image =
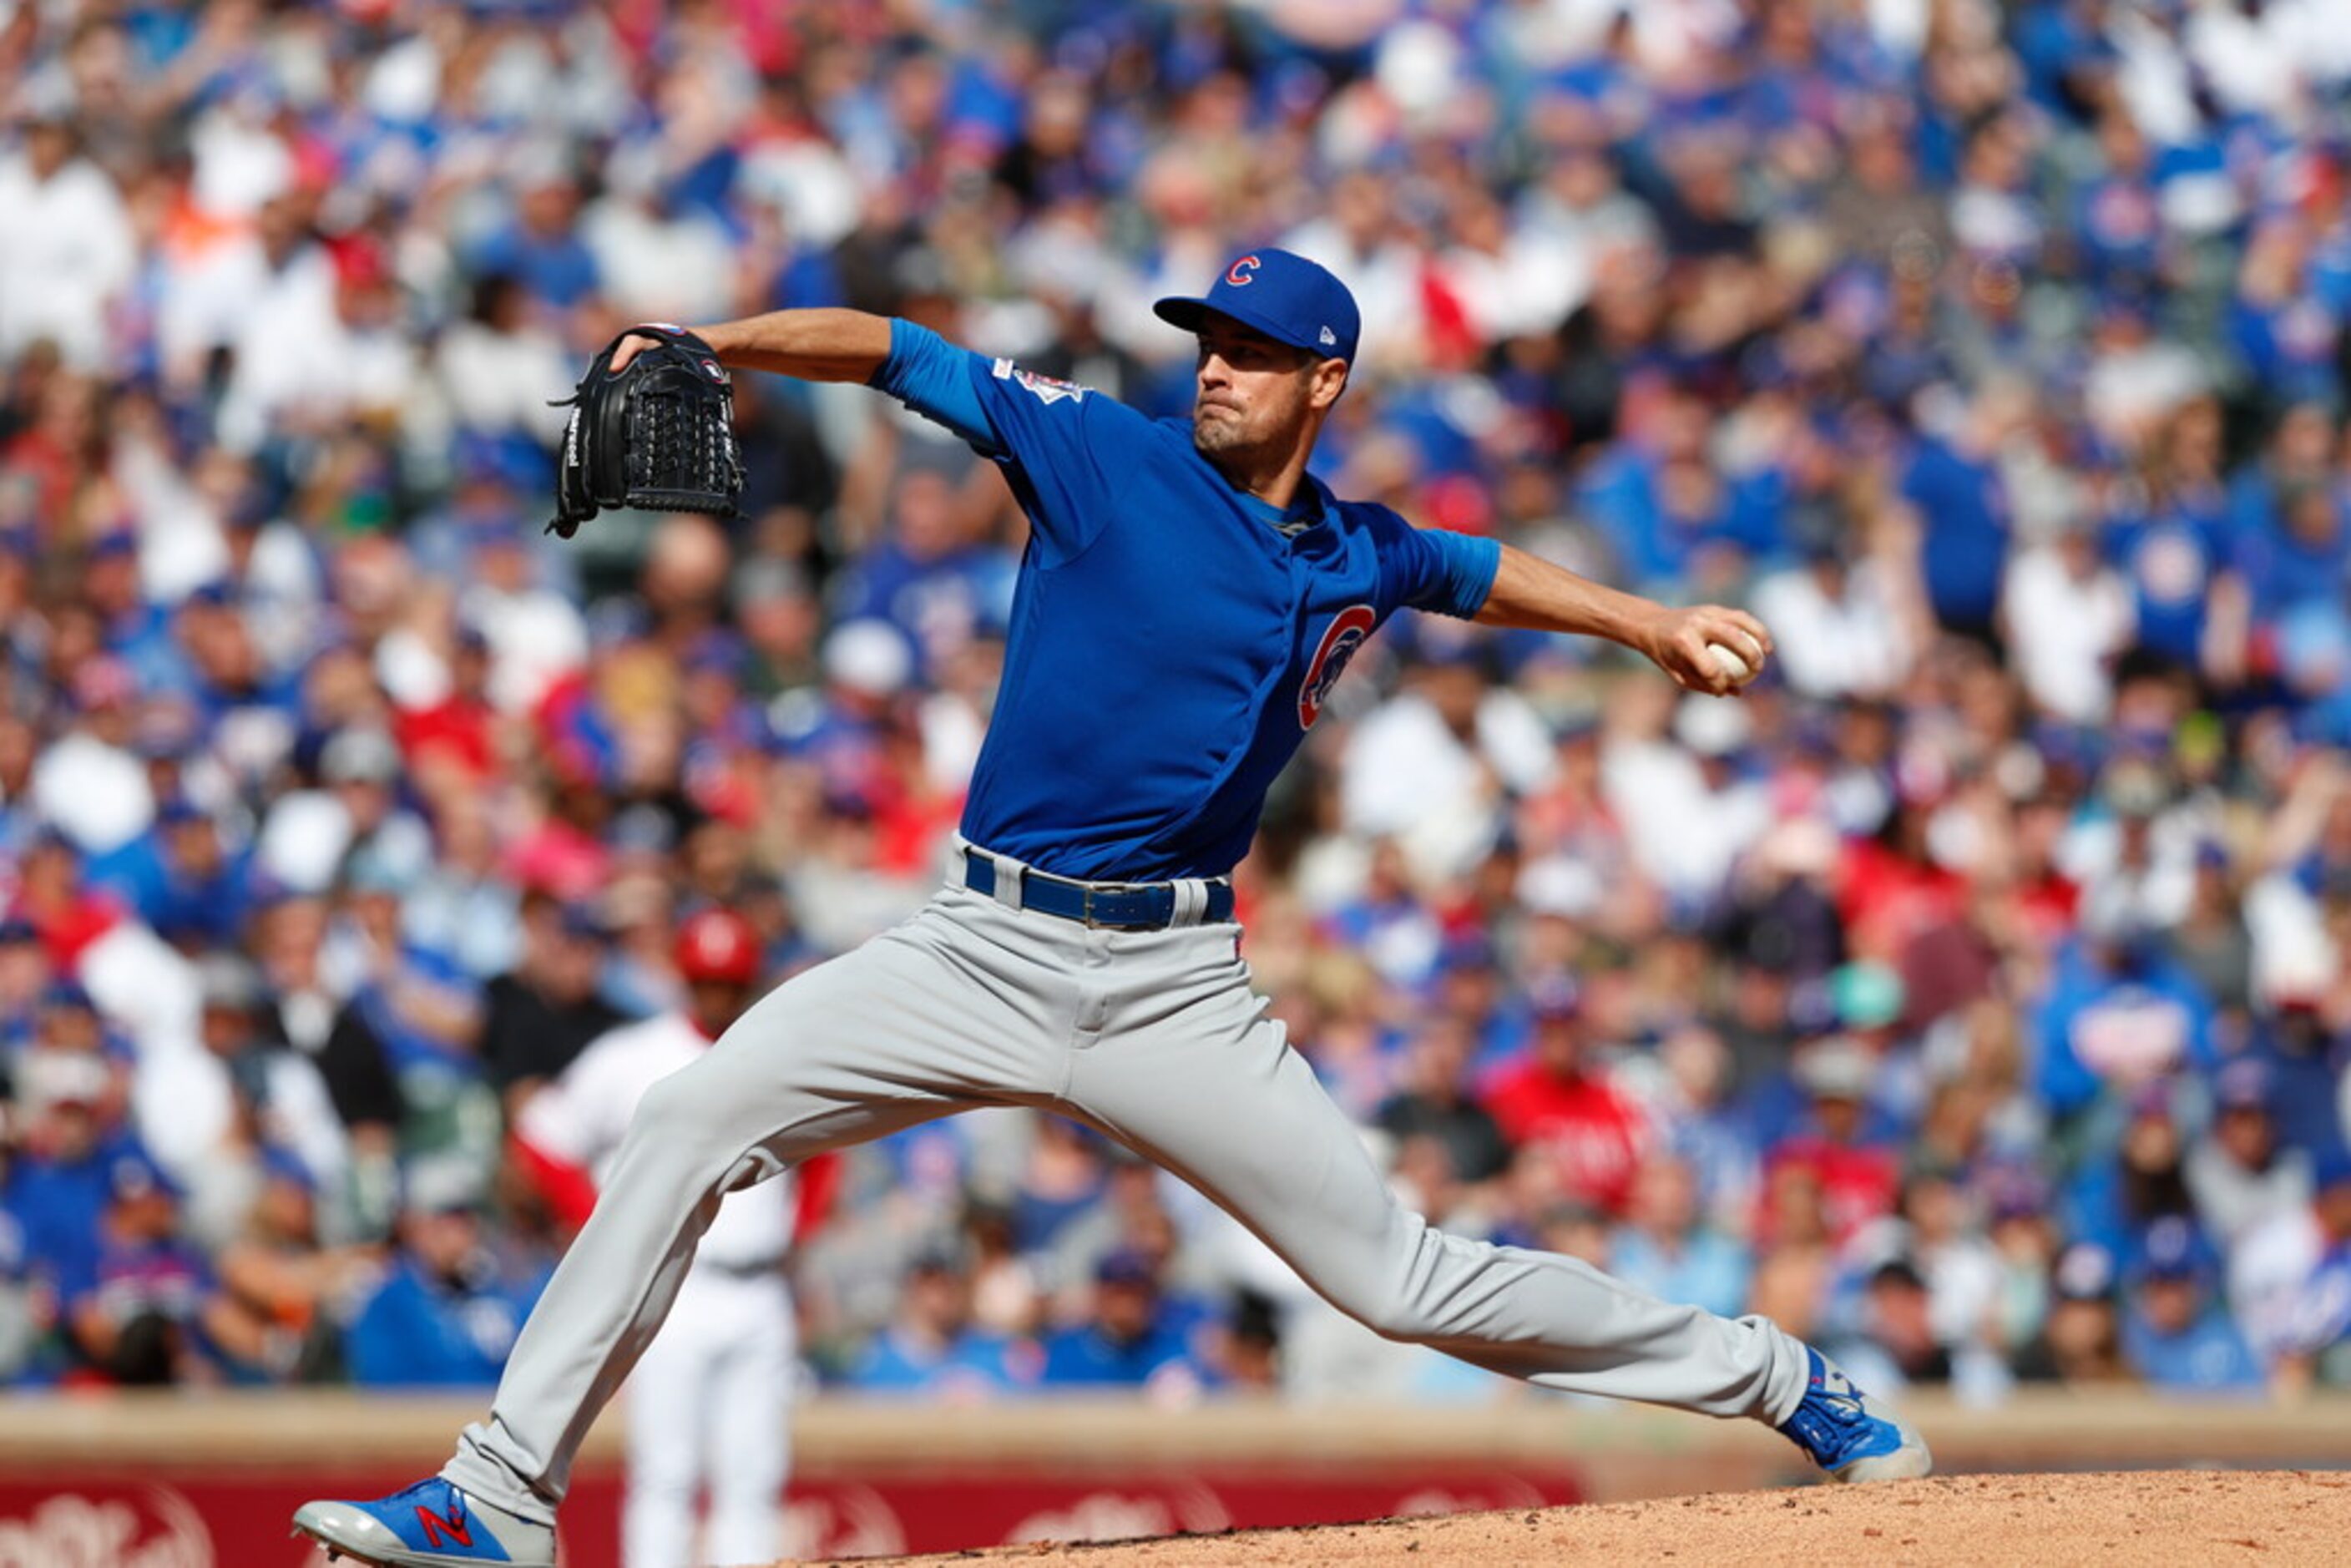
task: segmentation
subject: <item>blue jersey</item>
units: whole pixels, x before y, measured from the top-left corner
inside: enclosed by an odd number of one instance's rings
[[[1144,881],[1225,875],[1249,849],[1269,786],[1300,744],[1352,653],[1396,610],[1411,606],[1468,618],[1482,606],[1500,560],[1497,543],[1414,527],[1383,506],[1342,502],[1312,478],[1287,515],[1236,489],[1195,450],[1187,420],[1154,420],[1099,393],[965,350],[901,320],[874,385],[948,427],[1003,466],[1032,528],[1016,588],[999,696],[967,800],[962,831],[974,842],[1060,875],[1091,880]]]
[[[522,1281],[496,1277],[460,1290],[427,1274],[413,1257],[403,1255],[344,1333],[344,1351],[352,1383],[362,1387],[487,1387],[495,1385],[516,1337],[545,1284],[544,1277]]]

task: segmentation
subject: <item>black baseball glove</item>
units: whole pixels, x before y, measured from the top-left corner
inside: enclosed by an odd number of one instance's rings
[[[557,513],[547,528],[568,539],[601,508],[622,507],[730,515],[737,509],[745,481],[733,430],[731,381],[708,344],[693,333],[664,323],[632,326],[600,352],[567,402],[573,408],[563,440],[557,485]],[[654,339],[657,345],[643,349],[617,374],[609,368],[621,341],[631,335]]]

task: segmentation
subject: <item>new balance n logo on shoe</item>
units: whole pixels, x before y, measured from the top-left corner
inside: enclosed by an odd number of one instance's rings
[[[421,1503],[414,1509],[427,1546],[456,1545],[470,1548],[474,1544],[462,1501],[453,1499],[449,1513],[444,1518]]]

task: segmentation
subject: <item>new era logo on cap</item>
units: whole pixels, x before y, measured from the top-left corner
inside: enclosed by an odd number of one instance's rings
[[[1214,311],[1295,348],[1352,361],[1356,352],[1361,322],[1357,305],[1343,283],[1317,263],[1285,250],[1264,248],[1235,257],[1204,297],[1172,297],[1157,301],[1154,309],[1163,319],[1187,330],[1196,330],[1204,314]]]

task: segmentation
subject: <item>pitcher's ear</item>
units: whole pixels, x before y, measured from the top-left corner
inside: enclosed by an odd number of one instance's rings
[[[1347,361],[1332,358],[1320,361],[1313,368],[1310,397],[1311,406],[1321,409],[1333,405],[1344,390],[1351,373],[1351,368]]]

